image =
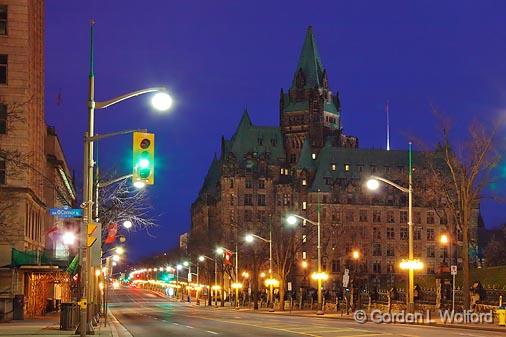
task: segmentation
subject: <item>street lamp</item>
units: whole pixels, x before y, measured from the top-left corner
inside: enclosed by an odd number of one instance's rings
[[[131,221],[129,220],[127,220],[123,222],[123,227],[127,229],[130,229],[132,226],[133,225]]]
[[[73,245],[76,239],[76,235],[72,232],[65,232],[62,236],[62,240],[64,245],[68,246]]]
[[[236,284],[237,282],[239,277],[238,270],[238,247],[237,242],[236,240],[235,251],[235,272]],[[235,287],[235,308],[239,310],[239,287]],[[219,247],[215,250],[217,254],[221,255],[225,254],[226,250],[227,251],[233,252],[223,247]]]
[[[200,255],[198,259],[201,263],[202,262],[207,259],[214,262],[214,284],[211,288],[212,292],[213,291],[214,300],[216,307],[217,305],[217,298],[216,294],[217,289],[216,286],[218,286],[217,283],[217,260],[204,255]],[[212,303],[211,296],[209,296],[208,301],[209,305],[213,304]]]
[[[269,239],[266,239],[257,235],[251,233],[246,235],[245,237],[245,241],[249,243],[253,242],[255,238],[259,239],[267,243],[269,243],[269,278],[273,280],[273,267],[272,262],[273,264],[272,255],[272,229],[270,229],[269,232]],[[269,303],[270,301],[269,311],[272,312],[274,311],[273,288],[273,286],[272,281],[269,285]]]
[[[82,294],[81,303],[91,303],[92,295],[89,286],[88,276],[90,269],[90,251],[87,245],[87,225],[92,222],[93,216],[94,174],[94,153],[95,119],[95,109],[104,109],[125,100],[141,95],[149,93],[156,93],[152,100],[153,106],[158,109],[167,110],[170,106],[172,101],[168,95],[166,89],[162,87],[156,87],[144,89],[125,94],[106,101],[96,102],[95,99],[94,49],[94,22],[92,22],[90,29],[90,59],[88,97],[87,101],[88,117],[88,126],[84,136],[83,199],[83,205],[84,211],[81,228],[81,239],[80,256],[79,260],[81,264],[81,280]],[[87,305],[81,305],[80,314],[80,327],[79,332],[81,337],[85,337],[87,332],[92,332],[91,318],[87,314]],[[86,261],[86,265],[82,265],[82,261]]]
[[[125,251],[123,247],[119,246],[115,248],[115,252],[120,255],[122,255]]]
[[[322,275],[321,260],[321,242],[320,209],[319,205],[320,201],[320,193],[319,195],[320,190],[318,190],[318,197],[317,218],[317,222],[314,222],[306,218],[296,214],[290,214],[286,219],[287,224],[292,225],[296,225],[299,219],[309,223],[313,225],[317,226],[317,273],[320,277]],[[317,289],[318,297],[318,309],[316,313],[318,315],[324,315],[323,305],[322,283],[323,277],[316,278],[317,282],[318,290]]]
[[[413,192],[412,183],[412,143],[409,141],[408,163],[408,188],[403,187],[391,181],[381,177],[375,176],[371,176],[366,185],[369,190],[377,190],[379,186],[379,181],[383,182],[398,189],[403,192],[408,194],[408,233],[409,245],[408,260],[412,263],[404,264],[404,266],[408,267],[409,273],[408,298],[407,308],[410,313],[414,312],[414,273],[415,267],[419,266],[414,258],[414,231],[412,217],[412,196]]]

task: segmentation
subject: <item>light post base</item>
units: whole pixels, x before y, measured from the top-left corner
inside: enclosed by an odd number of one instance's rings
[[[316,315],[324,315],[324,311],[322,310],[318,310],[316,313]]]

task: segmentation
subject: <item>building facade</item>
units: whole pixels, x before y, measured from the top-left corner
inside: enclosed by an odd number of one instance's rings
[[[58,249],[62,258],[68,258],[69,253],[61,244],[55,234],[65,225],[49,216],[49,208],[75,204],[76,197],[71,174],[54,128],[46,126],[44,115],[44,0],[0,0],[0,7],[0,226],[2,234],[0,240],[0,319],[11,319],[14,300],[14,313],[19,319],[23,314],[34,315],[44,313],[48,298],[61,298],[62,288],[56,284],[64,284],[66,277],[59,273],[60,267],[51,263],[49,257],[56,257],[55,253]]]
[[[216,245],[236,242],[238,234],[254,231],[266,235],[267,229],[273,222],[279,225],[287,214],[296,213],[315,222],[320,217],[322,232],[322,267],[331,275],[325,286],[329,290],[339,288],[346,268],[359,275],[372,286],[390,286],[403,274],[398,267],[400,260],[408,257],[407,195],[390,186],[382,186],[379,192],[371,193],[364,185],[370,175],[380,176],[406,186],[408,182],[408,152],[395,150],[361,149],[357,137],[345,135],[341,119],[341,106],[338,92],[330,90],[328,74],[321,61],[311,27],[309,26],[289,90],[281,90],[279,108],[280,127],[255,126],[245,110],[233,136],[229,139],[222,138],[220,155],[214,157],[199,194],[192,206],[192,225],[190,240],[198,250],[212,249]],[[415,256],[426,262],[421,274],[436,274],[441,264],[447,262],[448,252],[436,241],[439,235],[452,229],[452,222],[418,198],[415,190],[414,211],[414,226]],[[316,286],[309,276],[317,267],[317,247],[314,226],[301,224],[297,230],[300,242],[289,279],[295,283],[294,288]],[[415,152],[413,156],[414,168],[420,172],[424,170],[424,164],[420,154]],[[359,259],[352,259],[353,250],[359,251]],[[478,213],[477,209],[473,227],[477,225]]]

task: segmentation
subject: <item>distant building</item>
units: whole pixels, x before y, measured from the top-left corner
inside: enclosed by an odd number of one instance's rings
[[[179,240],[179,247],[181,252],[187,252],[188,244],[189,235],[188,233],[184,233],[180,235]]]
[[[46,309],[49,299],[69,299],[70,294],[68,276],[64,271],[69,259],[69,250],[62,246],[60,236],[65,226],[72,226],[49,216],[49,207],[75,206],[76,196],[72,176],[65,159],[60,142],[54,128],[47,126],[44,117],[44,0],[0,0],[0,228],[0,301],[0,320],[23,317],[23,313],[29,316],[42,314]]]
[[[323,269],[331,275],[325,285],[326,289],[338,289],[345,268],[354,269],[371,285],[386,286],[393,284],[396,275],[406,275],[397,269],[401,258],[408,257],[407,195],[388,186],[382,186],[382,193],[371,193],[363,186],[368,176],[375,174],[407,186],[408,162],[408,151],[373,149],[360,149],[358,138],[344,134],[340,99],[337,91],[330,90],[328,74],[320,58],[311,27],[309,27],[289,91],[281,90],[279,107],[280,127],[253,125],[248,112],[244,111],[236,131],[230,139],[221,138],[221,155],[214,157],[198,196],[192,206],[191,249],[208,252],[219,244],[233,245],[237,235],[253,230],[266,234],[269,221],[281,221],[286,214],[294,212],[316,222],[318,204],[321,211]],[[439,218],[434,210],[415,198],[414,203],[414,232],[415,256],[425,261],[425,268],[420,274],[432,274],[437,272],[445,254],[437,241],[440,232],[453,227],[450,219]],[[316,270],[316,235],[310,235],[313,226],[299,226],[300,248],[290,278],[296,290],[300,286],[315,286],[308,273]],[[414,168],[424,170],[418,153],[414,153]],[[360,253],[359,261],[353,261],[351,254],[356,248]],[[472,226],[476,227],[478,212],[477,208]]]

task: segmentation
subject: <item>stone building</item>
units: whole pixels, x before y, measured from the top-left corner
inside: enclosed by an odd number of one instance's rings
[[[245,110],[233,136],[229,139],[222,138],[220,155],[214,157],[199,194],[192,206],[192,227],[190,237],[194,247],[202,252],[209,251],[217,244],[233,246],[237,230],[240,235],[251,230],[265,234],[270,221],[280,224],[288,213],[296,213],[316,222],[319,207],[322,227],[322,268],[331,275],[325,286],[329,289],[336,289],[340,286],[344,270],[348,268],[371,285],[384,287],[395,283],[400,260],[408,256],[407,195],[387,185],[381,187],[380,192],[372,193],[366,189],[365,182],[370,175],[378,175],[407,187],[408,165],[408,152],[395,150],[360,149],[358,138],[345,134],[341,120],[341,106],[338,93],[330,89],[329,76],[319,56],[312,30],[309,26],[290,88],[280,93],[280,125],[270,127],[254,125]],[[425,261],[425,268],[420,274],[432,274],[437,272],[445,255],[437,240],[439,234],[452,228],[451,219],[439,218],[433,208],[425,206],[414,191],[414,230],[415,256]],[[296,286],[315,286],[309,275],[317,266],[317,249],[313,226],[301,224],[298,229],[300,243],[290,278]],[[420,154],[415,152],[413,156],[415,172],[423,171]],[[360,251],[359,260],[352,260],[352,250]]]
[[[0,230],[0,319],[12,319],[13,300],[15,304],[14,318],[21,318],[23,314],[34,315],[44,313],[48,298],[62,298],[68,295],[68,276],[60,271],[64,269],[69,253],[62,245],[57,234],[64,224],[49,216],[49,208],[75,204],[76,198],[72,176],[65,159],[60,142],[54,129],[47,126],[44,116],[44,0],[0,0]]]

